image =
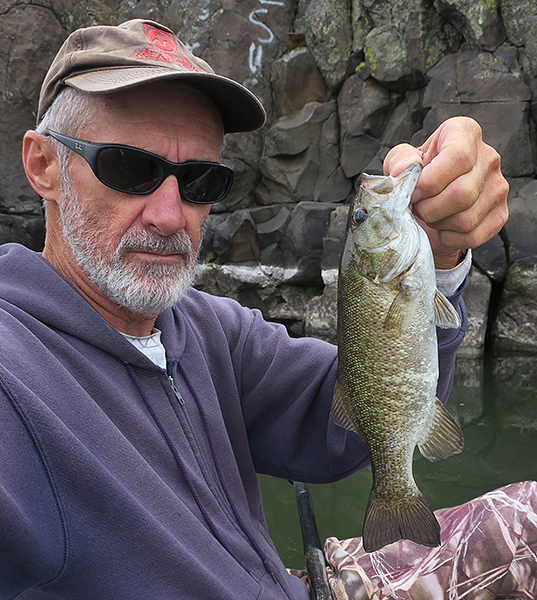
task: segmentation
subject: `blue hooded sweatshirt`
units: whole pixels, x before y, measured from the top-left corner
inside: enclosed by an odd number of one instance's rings
[[[337,374],[337,347],[314,339],[290,339],[284,327],[264,321],[260,313],[241,307],[237,302],[191,290],[175,308],[164,311],[157,319],[169,365],[166,371],[156,366],[102,318],[67,280],[40,255],[13,243],[0,248],[0,599],[78,600],[279,599],[307,600],[308,592],[301,581],[287,573],[270,539],[264,518],[256,471],[294,480],[322,483],[340,479],[368,464],[367,450],[356,435],[334,425],[328,416]],[[439,396],[445,401],[452,379],[455,351],[463,337],[462,331],[445,330],[440,333],[440,369]],[[457,298],[454,303],[463,316],[463,303]]]

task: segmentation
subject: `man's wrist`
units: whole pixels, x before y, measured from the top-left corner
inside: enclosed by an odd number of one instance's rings
[[[461,251],[460,262],[450,269],[440,269],[436,268],[436,276],[437,288],[447,297],[454,295],[463,283],[465,280],[470,270],[472,262],[472,254],[471,250]]]
[[[468,250],[456,250],[455,252],[439,255],[434,255],[434,261],[436,270],[446,270],[451,269],[455,267],[459,264],[463,262],[467,254]]]

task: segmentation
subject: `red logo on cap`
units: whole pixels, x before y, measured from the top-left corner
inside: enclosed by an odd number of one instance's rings
[[[181,54],[173,35],[168,32],[148,24],[144,24],[145,31],[151,45],[141,50],[137,49],[135,54],[136,58],[146,60],[148,59],[177,64],[184,68],[195,72],[199,71],[187,58]]]
[[[173,53],[177,51],[177,46],[172,34],[147,24],[144,24],[146,34],[149,40],[155,47],[164,52]]]

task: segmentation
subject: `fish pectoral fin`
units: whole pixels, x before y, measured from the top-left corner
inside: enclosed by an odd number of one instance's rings
[[[444,295],[437,289],[435,293],[434,302],[434,313],[436,325],[441,328],[461,328],[461,321],[459,316],[454,307]]]
[[[450,457],[461,452],[464,445],[463,435],[460,427],[438,399],[436,397],[435,402],[435,411],[431,427],[424,439],[418,443],[418,447],[422,455],[430,461],[433,462]]]
[[[364,439],[357,425],[353,421],[348,410],[342,385],[338,382],[335,388],[334,396],[331,408],[331,416],[334,423],[341,427],[359,434],[363,442]]]
[[[402,288],[395,297],[389,309],[384,322],[384,329],[389,332],[398,333],[406,330],[414,317],[419,301],[419,295],[414,293],[409,294],[409,290]]]
[[[386,545],[402,539],[408,539],[425,546],[431,547],[440,546],[440,526],[434,514],[419,491],[417,495],[389,500],[375,498],[372,491],[366,512],[363,530],[363,547],[368,553],[378,550]]]

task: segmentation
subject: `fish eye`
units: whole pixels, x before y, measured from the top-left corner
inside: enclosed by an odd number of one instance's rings
[[[354,222],[357,226],[361,226],[364,224],[368,217],[368,213],[367,209],[362,207],[358,207],[354,212],[353,216],[353,220]]]

